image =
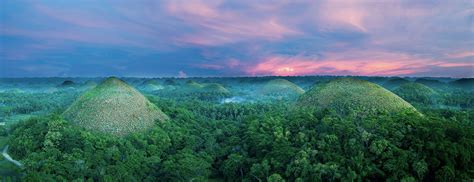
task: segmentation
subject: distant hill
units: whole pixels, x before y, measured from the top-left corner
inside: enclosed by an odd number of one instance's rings
[[[330,109],[334,109],[339,115],[346,115],[352,112],[367,113],[387,112],[392,113],[399,112],[403,110],[409,110],[416,111],[416,109],[410,104],[391,92],[378,85],[367,81],[350,78],[340,78],[315,86],[300,97],[297,103],[297,107],[306,109],[323,110],[327,108]]]
[[[411,103],[432,104],[436,104],[440,96],[436,91],[429,87],[423,84],[417,83],[405,83],[407,84],[402,84],[399,88],[395,89],[394,92],[395,93],[402,98]]]
[[[158,108],[132,87],[117,78],[111,77],[102,82],[101,84],[85,93],[77,100],[63,113],[63,117],[67,120],[71,122],[87,129],[111,134],[121,136],[138,131],[142,131],[154,125],[155,120],[162,121],[166,120],[168,117]]]
[[[458,88],[464,89],[470,91],[474,91],[474,78],[462,78],[457,80],[456,80],[449,83],[451,85]]]
[[[172,79],[167,79],[164,81],[164,85],[169,86],[174,86],[178,84]]]
[[[85,87],[89,88],[93,88],[97,86],[97,83],[95,81],[90,80],[86,81],[83,85]]]
[[[220,84],[216,83],[209,83],[211,84],[206,84],[202,89],[202,91],[211,93],[222,94],[226,94],[230,93],[225,87]]]
[[[420,78],[415,80],[415,83],[419,83],[427,86],[434,89],[446,89],[448,85],[447,83],[442,82],[438,80],[432,79]]]
[[[261,94],[268,95],[274,95],[278,96],[289,95],[300,95],[304,93],[305,91],[297,85],[287,80],[283,79],[274,79],[269,81],[264,85],[260,91]]]
[[[185,87],[188,89],[199,89],[204,87],[204,86],[192,80],[188,80],[185,84]]]
[[[389,90],[393,90],[397,88],[401,85],[407,83],[411,82],[410,81],[406,79],[397,77],[396,78],[392,78],[388,80],[382,84],[383,87],[389,89]]]
[[[66,80],[59,85],[57,86],[60,87],[74,87],[76,85],[75,82],[74,82],[70,80]]]
[[[144,82],[139,86],[138,85],[138,89],[146,91],[154,91],[164,89],[164,87],[155,80],[151,79],[152,80],[148,80]]]

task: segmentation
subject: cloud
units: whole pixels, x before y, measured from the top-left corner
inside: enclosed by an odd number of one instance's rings
[[[180,70],[178,73],[178,77],[181,78],[186,78],[187,76],[187,75],[184,71]]]
[[[349,1],[324,1],[317,6],[318,11],[314,11],[318,13],[317,19],[324,28],[339,27],[349,26],[349,28],[354,28],[358,30],[358,31],[367,32],[367,28],[365,27],[364,20],[366,20],[366,17],[370,16],[368,11],[364,7],[363,1],[347,0]]]
[[[402,53],[380,52],[350,51],[346,52],[329,52],[324,54],[323,58],[308,57],[302,56],[295,56],[273,55],[263,58],[263,60],[252,66],[247,67],[245,71],[251,75],[267,75],[284,76],[307,75],[356,75],[379,76],[397,76],[414,74],[422,72],[425,73],[434,68],[469,67],[473,66],[473,62],[461,62],[455,63],[439,61],[420,57],[416,57]]]
[[[449,54],[447,54],[447,57],[455,59],[464,58],[470,57],[474,57],[474,51],[464,51],[460,52],[457,52]]]
[[[74,9],[66,9],[68,10],[57,8],[52,8],[44,5],[40,3],[34,3],[34,7],[41,13],[52,18],[71,24],[84,27],[99,28],[103,28],[114,27],[114,24],[108,20],[104,19],[104,16],[100,17],[87,11]]]
[[[184,35],[175,40],[185,43],[200,45],[217,45],[237,42],[251,39],[272,40],[277,40],[288,36],[300,34],[300,32],[284,24],[280,21],[278,16],[262,16],[265,14],[253,12],[248,14],[230,9],[222,10],[223,2],[219,1],[206,1],[193,0],[189,1],[167,1],[165,4],[167,12],[172,16],[184,22],[196,30],[190,34]],[[253,15],[258,16],[253,18]]]
[[[287,75],[328,74],[337,75],[415,75],[474,76],[472,72],[466,71],[473,67],[473,52],[469,48],[474,47],[472,20],[474,13],[471,1],[418,1],[320,0],[301,0],[268,2],[247,0],[235,1],[212,0],[114,1],[99,1],[86,0],[81,2],[67,1],[56,2],[44,1],[39,2],[3,1],[0,13],[0,65],[9,69],[8,74],[17,76],[44,75],[53,69],[43,66],[29,72],[25,65],[56,65],[63,62],[69,69],[63,71],[70,75],[94,75],[109,74],[159,76],[175,76],[178,71],[186,70],[188,75],[198,76]]]

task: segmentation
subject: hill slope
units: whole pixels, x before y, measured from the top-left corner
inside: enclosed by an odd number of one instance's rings
[[[225,87],[220,84],[216,83],[209,83],[211,84],[207,84],[202,88],[204,92],[214,93],[219,94],[226,94],[230,93]]]
[[[385,88],[390,89],[388,90],[393,90],[397,88],[401,85],[407,83],[411,82],[405,79],[396,77],[396,78],[389,79],[388,81],[384,82],[382,86]]]
[[[450,84],[456,87],[470,91],[474,91],[474,78],[463,78],[450,82]]]
[[[348,114],[352,111],[369,113],[386,112],[392,113],[401,111],[406,109],[416,111],[414,107],[396,95],[380,86],[370,82],[351,78],[340,78],[314,87],[299,98],[297,105],[298,107],[317,110],[334,109],[339,114],[344,115]]]
[[[139,92],[119,79],[111,77],[105,80],[101,84],[85,93],[77,100],[63,113],[63,117],[68,120],[87,129],[118,135],[125,135],[132,132],[144,130],[153,125],[155,120],[165,121],[168,118],[161,110],[151,103]]]
[[[429,87],[423,84],[419,83],[407,83],[402,85],[393,91],[395,93],[402,98],[411,103],[431,104],[435,104],[439,98],[440,96],[436,91]]]
[[[148,80],[146,81],[139,86],[138,89],[145,91],[154,91],[163,89],[164,87],[159,84],[156,80]]]
[[[268,95],[300,95],[304,93],[305,91],[301,88],[295,84],[287,80],[283,79],[273,79],[275,80],[271,80],[263,86],[263,87],[260,91],[261,94]]]

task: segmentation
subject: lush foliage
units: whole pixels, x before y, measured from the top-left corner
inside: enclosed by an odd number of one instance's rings
[[[26,179],[72,180],[77,179],[108,179],[164,181],[205,180],[211,178],[222,178],[228,181],[285,179],[291,181],[364,180],[381,180],[385,179],[400,180],[433,180],[448,181],[472,178],[473,163],[474,130],[465,113],[447,113],[443,115],[433,112],[431,117],[407,114],[369,116],[362,118],[355,116],[342,117],[329,113],[314,113],[310,111],[297,111],[283,112],[292,108],[286,104],[265,105],[239,105],[231,104],[212,106],[196,101],[181,105],[169,100],[152,99],[172,118],[172,122],[161,123],[146,133],[132,135],[125,138],[118,138],[102,134],[89,132],[71,125],[57,116],[31,119],[14,127],[10,141],[11,153],[25,163]]]
[[[279,99],[268,97],[266,102],[247,102],[222,104],[218,99],[246,92],[245,88],[220,84],[232,92],[223,94],[185,91],[177,89],[183,81],[172,81],[175,89],[166,88],[146,93],[147,98],[171,118],[168,122],[155,122],[154,126],[145,132],[138,132],[122,137],[82,129],[61,117],[62,111],[32,118],[7,128],[0,127],[0,142],[10,144],[9,155],[25,164],[21,170],[9,165],[11,176],[15,172],[26,181],[468,181],[474,179],[474,111],[469,91],[449,88],[450,90],[432,89],[440,95],[436,105],[425,102],[412,102],[423,115],[414,113],[409,109],[392,112],[362,113],[358,110],[352,110],[343,115],[331,108],[316,110],[296,105],[293,99]],[[67,97],[59,103],[66,103],[67,98],[76,96],[72,93]],[[263,87],[254,86],[256,91]],[[24,97],[15,95],[12,99]],[[258,83],[266,84],[266,80]],[[2,174],[7,171],[0,169]],[[437,107],[443,105],[451,107]]]

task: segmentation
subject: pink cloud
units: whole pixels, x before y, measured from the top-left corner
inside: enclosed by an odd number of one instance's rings
[[[459,58],[474,57],[474,51],[460,51],[462,52],[457,52],[449,54],[447,54],[447,57],[450,58],[458,59]]]
[[[186,78],[187,76],[187,74],[183,71],[182,70],[178,72],[178,77],[181,78]]]
[[[216,64],[197,64],[194,66],[201,68],[213,70],[220,70],[224,68],[224,66]]]
[[[241,65],[241,62],[239,60],[235,59],[229,59],[226,64],[227,64],[228,67],[231,68],[237,67]]]
[[[181,20],[187,24],[201,30],[200,31],[178,37],[176,40],[180,42],[201,45],[217,45],[236,42],[243,40],[255,39],[272,40],[277,40],[287,36],[300,34],[300,32],[287,25],[283,24],[277,16],[252,17],[251,15],[233,10],[223,10],[218,6],[222,3],[219,1],[201,1],[193,0],[191,1],[169,1],[166,5],[166,10],[171,16]]]
[[[258,63],[247,68],[245,72],[251,75],[269,75],[284,76],[307,75],[355,75],[378,76],[388,76],[407,75],[429,71],[431,67],[449,67],[472,66],[474,65],[468,62],[462,63],[453,63],[442,61],[438,61],[430,59],[420,58],[404,54],[385,52],[360,52],[350,51],[339,53],[326,53],[324,59],[320,59],[308,57],[300,56],[289,57],[277,55],[267,57]]]
[[[220,63],[209,64],[203,63],[205,64],[193,64],[192,66],[205,69],[214,70],[223,70],[227,68],[228,69],[236,69],[241,67],[242,66],[243,66],[241,62],[239,60],[232,58],[230,59],[229,59]]]
[[[347,25],[357,29],[360,31],[367,32],[367,28],[365,26],[364,21],[368,14],[367,10],[364,9],[363,2],[359,1],[352,1],[347,1],[342,2],[338,1],[327,1],[318,6],[318,11],[316,11],[318,14],[318,21],[327,26],[331,26],[332,27],[340,25],[346,26]]]

